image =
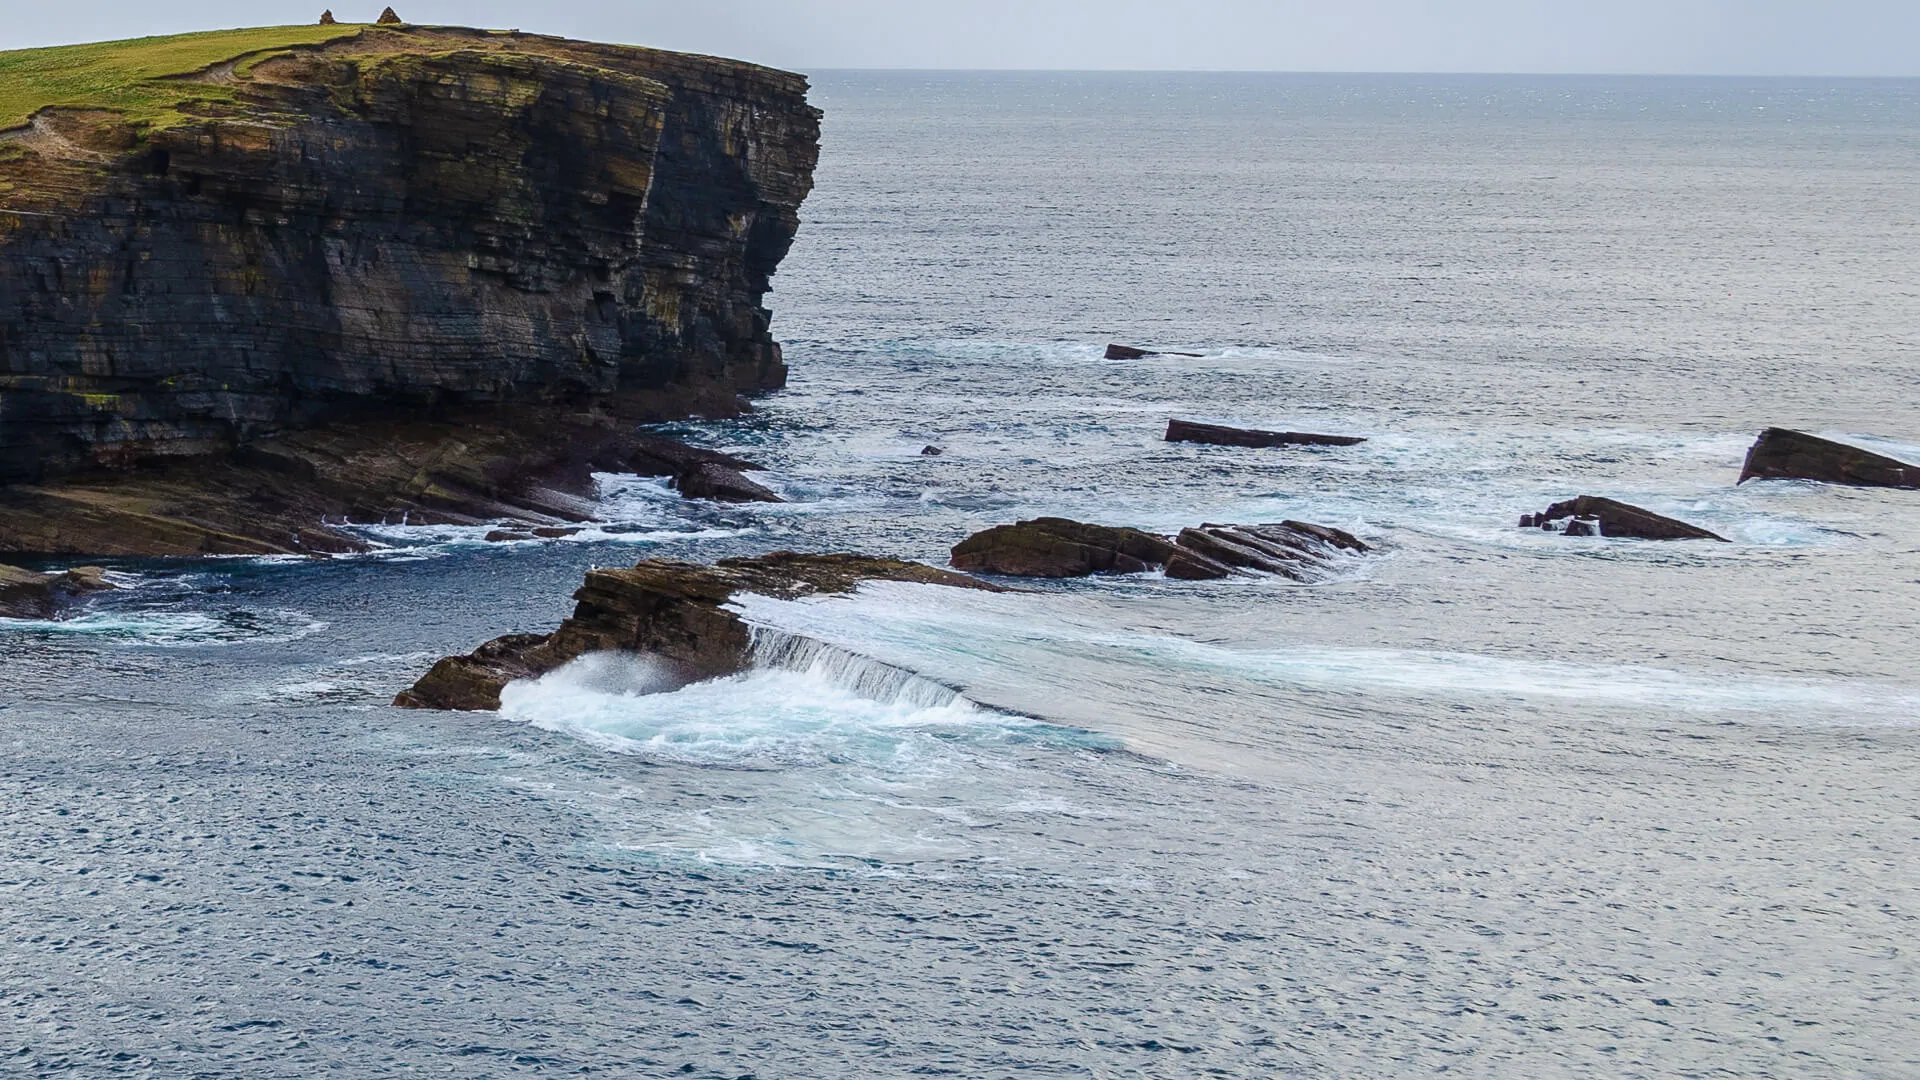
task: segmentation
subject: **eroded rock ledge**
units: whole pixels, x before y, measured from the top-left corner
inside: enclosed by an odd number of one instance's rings
[[[1255,525],[1205,525],[1184,529],[1173,539],[1134,528],[1099,525],[1050,516],[989,528],[968,537],[951,550],[951,564],[961,570],[1018,577],[1063,578],[1103,573],[1131,574],[1163,567],[1167,577],[1186,580],[1221,579],[1245,571],[1272,574],[1304,582],[1330,567],[1341,554],[1370,552],[1370,546],[1343,530],[1297,521]]]
[[[332,550],[352,545],[321,520],[490,517],[502,505],[533,519],[578,517],[581,468],[615,468],[638,452],[626,434],[639,422],[736,413],[743,394],[783,386],[786,371],[762,299],[794,236],[817,156],[818,121],[802,77],[738,62],[544,37],[451,28],[383,27],[209,72],[232,97],[183,107],[186,122],[138,129],[111,112],[47,108],[0,145],[0,551],[137,555]]]
[[[856,555],[776,552],[753,558],[723,559],[711,566],[668,559],[647,559],[628,569],[592,570],[574,597],[577,610],[552,633],[508,635],[482,645],[471,654],[444,658],[393,703],[402,707],[478,711],[499,709],[501,689],[511,682],[544,674],[588,653],[615,651],[649,654],[669,664],[680,681],[689,682],[737,673],[749,667],[752,641],[750,625],[724,606],[737,592],[790,599],[823,593],[847,593],[866,581],[898,581],[997,591],[999,586],[922,564]]]

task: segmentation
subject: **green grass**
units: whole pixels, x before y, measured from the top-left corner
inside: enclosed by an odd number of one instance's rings
[[[177,103],[190,98],[227,97],[227,92],[220,86],[165,81],[166,76],[188,74],[220,62],[297,45],[317,44],[358,33],[362,25],[336,24],[240,29],[0,52],[0,130],[24,125],[35,111],[51,105],[116,110],[138,125],[166,125]]]

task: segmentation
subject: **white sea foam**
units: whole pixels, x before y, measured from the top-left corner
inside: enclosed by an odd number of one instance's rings
[[[136,610],[89,612],[66,620],[0,620],[0,632],[18,631],[147,647],[181,647],[220,646],[244,643],[273,643],[299,640],[326,629],[329,624],[293,610],[205,612]]]
[[[775,662],[795,665],[762,669],[674,688],[671,673],[648,658],[609,653],[589,655],[541,678],[512,683],[503,690],[501,714],[547,730],[568,734],[609,750],[682,763],[757,768],[849,763],[907,773],[947,767],[943,736],[1021,723],[978,707],[949,691],[939,693],[923,680],[854,664],[830,651],[768,645]]]

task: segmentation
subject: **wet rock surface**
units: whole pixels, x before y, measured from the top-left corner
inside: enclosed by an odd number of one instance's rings
[[[739,413],[742,394],[783,386],[786,372],[762,299],[793,238],[817,157],[818,122],[803,77],[733,61],[513,33],[408,26],[369,28],[321,46],[292,48],[220,77],[236,101],[135,136],[114,114],[43,109],[28,132],[0,133],[0,342],[0,551],[153,555],[352,550],[321,518],[440,520],[513,517],[580,519],[578,466],[624,468],[647,448],[627,433],[635,423]]]
[[[1202,355],[1198,353],[1147,349],[1119,344],[1109,344],[1105,347],[1104,360],[1127,360],[1140,359],[1163,355],[1196,358]]]
[[[1521,528],[1551,529],[1560,519],[1570,519],[1564,530],[1565,535],[1664,540],[1700,539],[1727,542],[1726,538],[1688,523],[1605,497],[1581,496],[1553,504],[1542,514],[1523,516]]]
[[[105,573],[100,567],[80,567],[56,574],[41,573],[0,563],[0,618],[25,619],[54,619],[75,600],[88,594],[116,588],[105,579]]]
[[[738,592],[788,599],[851,591],[867,581],[900,581],[1000,592],[1000,586],[920,563],[856,555],[776,552],[752,558],[726,559],[708,565],[665,559],[644,560],[629,569],[591,570],[575,596],[576,612],[549,635],[515,634],[492,640],[468,655],[445,657],[393,703],[404,707],[459,710],[497,710],[500,690],[513,680],[541,675],[589,653],[615,651],[648,654],[669,665],[678,679],[688,682],[737,673],[750,664],[751,626],[723,606]]]
[[[1184,442],[1256,448],[1290,445],[1346,446],[1366,442],[1365,437],[1360,437],[1294,432],[1283,432],[1247,429],[1177,420],[1170,420],[1164,438],[1167,442]]]
[[[1763,430],[1748,453],[1738,483],[1753,479],[1800,479],[1854,486],[1920,488],[1920,467],[1846,444],[1789,429],[1774,427]]]
[[[1207,525],[1186,529],[1173,539],[1135,529],[1089,524],[1061,518],[1041,518],[983,530],[953,547],[951,565],[966,571],[1027,577],[1061,578],[1103,573],[1139,573],[1163,567],[1168,577],[1186,580],[1220,579],[1245,570],[1271,574],[1308,581],[1315,570],[1324,568],[1340,553],[1365,553],[1372,548],[1344,531],[1297,521],[1258,525]]]

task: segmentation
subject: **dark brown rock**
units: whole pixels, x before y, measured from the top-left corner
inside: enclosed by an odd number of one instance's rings
[[[1606,537],[1663,540],[1703,539],[1727,542],[1724,537],[1681,521],[1608,498],[1581,496],[1554,504],[1534,519],[1544,528],[1563,518],[1573,518],[1566,530],[1567,535],[1597,535]],[[1574,525],[1585,525],[1585,531],[1575,531]]]
[[[973,535],[952,548],[951,565],[961,570],[1028,577],[1074,577],[1097,573],[1138,573],[1166,563],[1174,552],[1174,545],[1165,538],[1133,529],[1088,524],[1061,518],[1047,517],[991,528]]]
[[[318,25],[336,25],[336,20],[330,9],[323,11],[318,21]]]
[[[1752,479],[1800,479],[1847,485],[1904,488],[1920,488],[1920,467],[1855,447],[1794,430],[1774,427],[1764,430],[1749,451],[1738,483]]]
[[[375,24],[383,26],[398,25],[403,22],[396,13],[391,6],[384,8]]]
[[[1362,437],[1242,429],[1176,420],[1170,420],[1164,439],[1170,442],[1188,442],[1258,448],[1286,445],[1312,445],[1345,446],[1367,441]]]
[[[577,527],[537,527],[530,530],[533,537],[551,539],[563,538],[575,535],[583,531]]]
[[[59,574],[40,573],[0,563],[0,618],[29,619],[49,619],[57,616],[76,599],[87,594],[116,588],[105,579],[105,571],[98,567],[78,567]]]
[[[929,445],[922,448],[920,452],[921,456],[940,456],[944,454],[944,450],[937,446]]]
[[[962,570],[1029,577],[1076,577],[1096,573],[1140,573],[1161,565],[1169,578],[1200,580],[1227,577],[1240,568],[1305,580],[1310,570],[1325,566],[1336,551],[1366,552],[1370,547],[1341,530],[1294,521],[1260,525],[1204,525],[1183,530],[1176,541],[1135,529],[1086,524],[1062,518],[1043,518],[982,530],[953,548],[951,564]]]
[[[1203,354],[1188,352],[1149,350],[1117,344],[1108,344],[1103,357],[1108,360],[1132,360],[1164,355],[1195,358]]]
[[[767,488],[749,479],[737,470],[718,464],[709,463],[697,466],[682,473],[674,481],[683,497],[730,502],[784,502],[781,497]]]
[[[579,519],[602,459],[638,460],[634,423],[738,413],[741,394],[782,386],[786,371],[761,301],[795,233],[817,155],[818,118],[801,77],[732,61],[522,34],[385,25],[206,76],[230,81],[233,99],[139,133],[119,120],[46,111],[0,157],[0,550],[143,555],[351,550],[358,542],[324,527],[325,520]]]
[[[494,530],[487,533],[484,538],[485,542],[494,543],[528,541],[535,539],[534,535],[528,532],[505,530]]]
[[[649,654],[669,665],[680,680],[687,682],[737,673],[749,666],[752,628],[724,605],[737,593],[750,593],[790,599],[819,594],[847,593],[867,581],[898,581],[997,591],[999,587],[938,568],[898,560],[841,554],[815,555],[777,552],[755,558],[725,559],[711,566],[664,559],[644,560],[630,569],[593,570],[575,595],[576,610],[553,634],[511,635],[484,644],[470,655],[446,657],[394,702],[403,707],[466,710],[498,709],[501,689],[514,680],[544,674],[588,653],[618,651]]]

